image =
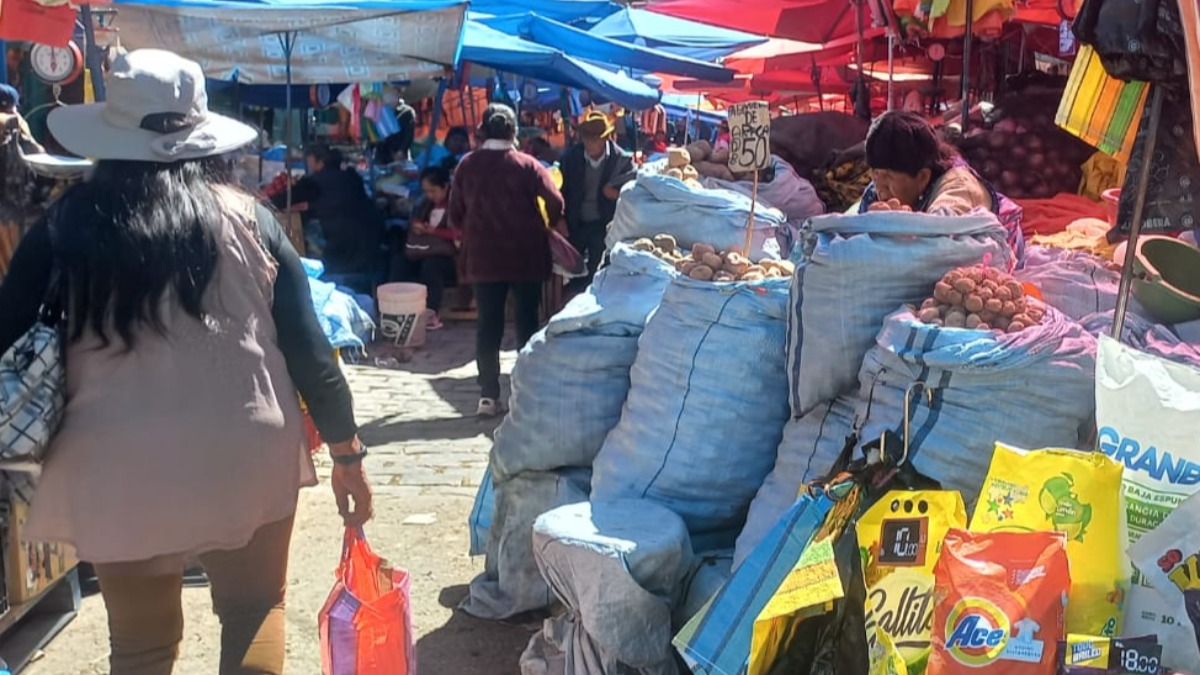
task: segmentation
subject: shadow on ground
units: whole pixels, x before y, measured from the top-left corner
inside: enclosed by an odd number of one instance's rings
[[[427,633],[417,642],[418,668],[422,664],[437,664],[436,673],[462,675],[520,675],[519,658],[534,632],[522,626],[480,620],[456,610],[445,625]],[[439,603],[448,608],[455,608],[467,595],[467,586],[461,585],[444,588],[439,597]]]

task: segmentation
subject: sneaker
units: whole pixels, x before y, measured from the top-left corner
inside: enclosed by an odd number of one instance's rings
[[[505,413],[504,405],[499,401],[495,399],[485,397],[479,400],[477,411],[477,416],[490,418],[497,417]]]
[[[431,312],[427,313],[426,331],[437,331],[444,328],[444,324],[437,313]]]

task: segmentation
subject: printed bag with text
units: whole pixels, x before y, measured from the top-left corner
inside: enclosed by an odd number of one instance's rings
[[[1163,601],[1173,608],[1175,616],[1188,616],[1193,632],[1191,643],[1200,645],[1200,528],[1195,527],[1200,518],[1200,495],[1194,495],[1185,501],[1156,529],[1145,535],[1130,548],[1130,557],[1135,567],[1152,585]],[[1171,663],[1172,666],[1192,672],[1200,672],[1200,664]]]
[[[1064,608],[1070,586],[1070,574],[1065,535],[1057,532],[1014,533],[1004,532],[987,534],[953,530],[947,534],[935,571],[936,604],[933,621],[932,647],[927,675],[1047,675],[1054,672],[1058,643],[1064,636]]]
[[[866,625],[873,650],[880,647],[875,631],[886,637],[912,673],[923,672],[929,655],[933,610],[934,567],[941,552],[942,542],[949,530],[966,528],[967,514],[961,494],[953,491],[919,490],[889,492],[860,518],[857,530],[865,566],[864,572],[867,589]],[[872,665],[879,665],[879,660],[891,658],[891,651],[885,643],[876,658],[873,651]]]
[[[1127,530],[1130,544],[1135,544],[1144,535],[1156,529],[1186,499],[1200,491],[1200,371],[1131,349],[1104,336],[1099,343],[1096,379],[1097,422],[1099,450],[1122,464]],[[1166,602],[1148,579],[1134,573],[1127,600],[1123,631],[1127,635],[1158,634],[1162,647],[1165,666],[1200,672],[1200,651],[1183,608]]]
[[[1109,637],[1120,636],[1122,611],[1128,582],[1119,525],[1122,519],[1120,490],[1123,467],[1102,454],[1063,449],[1024,451],[998,443],[971,524],[971,530],[977,532],[1027,532],[1053,530],[1067,535],[1067,555],[1072,564],[1072,584],[1066,618],[1066,629],[1072,633]]]
[[[348,527],[345,537],[342,559],[337,572],[337,582],[319,615],[319,623],[322,675],[415,675],[415,648],[411,623],[410,578],[406,571],[392,568],[370,548],[361,529]]]

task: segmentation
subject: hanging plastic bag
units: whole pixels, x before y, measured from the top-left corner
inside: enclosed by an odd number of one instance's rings
[[[1133,564],[1167,604],[1175,609],[1174,616],[1179,617],[1187,615],[1194,633],[1191,639],[1194,644],[1200,644],[1200,532],[1195,525],[1200,515],[1200,495],[1194,495],[1185,501],[1154,530],[1143,536],[1129,551]],[[1194,669],[1200,664],[1176,662],[1166,664],[1173,667]]]
[[[908,671],[923,673],[929,653],[934,601],[934,567],[939,557],[943,540],[950,529],[966,528],[967,515],[962,496],[957,491],[891,491],[862,515],[857,528],[864,564],[865,581],[867,589],[866,625],[872,649],[872,668],[895,668],[889,664],[897,653]],[[888,640],[882,646],[877,635],[885,636]]]
[[[1109,637],[1120,635],[1124,596],[1128,587],[1127,569],[1122,553],[1125,543],[1120,535],[1122,466],[1103,454],[1062,449],[1024,451],[998,443],[971,524],[974,532],[1026,532],[1052,529],[1067,535],[1067,555],[1072,565],[1072,583],[1065,627],[1071,633]]]
[[[1189,497],[1200,491],[1200,416],[1200,371],[1124,346],[1111,338],[1101,337],[1096,374],[1096,416],[1100,451],[1124,465],[1123,481],[1129,544],[1135,544],[1141,537],[1154,530]],[[1127,635],[1157,634],[1163,646],[1163,661],[1166,666],[1200,670],[1200,650],[1182,607],[1164,601],[1152,580],[1134,573],[1126,603],[1124,631]]]
[[[960,530],[949,531],[934,573],[939,597],[934,611],[932,648],[927,675],[1045,675],[1054,671],[1058,642],[1064,638],[1064,603],[1071,584],[1064,534],[1055,532],[977,534]]]
[[[393,568],[372,551],[360,528],[348,528],[345,535],[342,558],[337,571],[337,581],[319,616],[320,643],[323,675],[416,675],[415,648],[411,623],[410,578],[406,571]]]

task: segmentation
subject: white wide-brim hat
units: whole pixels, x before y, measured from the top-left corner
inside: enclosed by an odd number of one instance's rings
[[[257,132],[248,125],[208,110],[204,73],[198,64],[165,50],[141,49],[118,56],[107,79],[107,101],[102,103],[62,107],[50,112],[47,123],[55,139],[70,152],[90,159],[142,161],[168,163],[217,156],[243,147],[257,140]]]

